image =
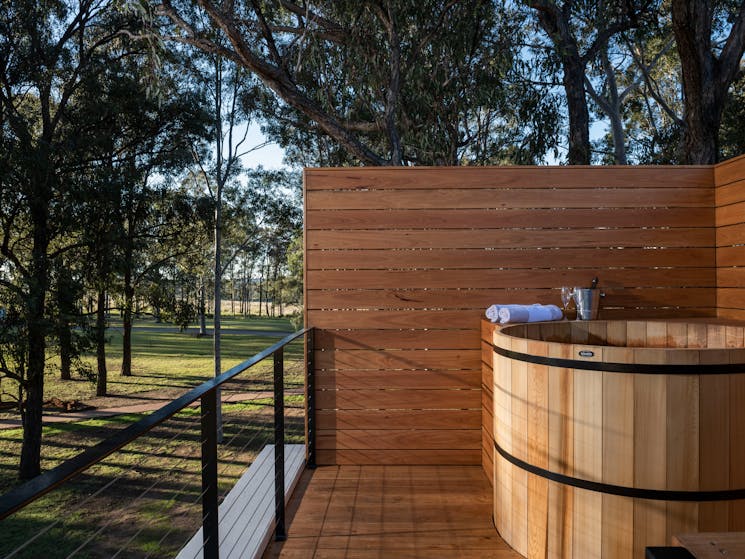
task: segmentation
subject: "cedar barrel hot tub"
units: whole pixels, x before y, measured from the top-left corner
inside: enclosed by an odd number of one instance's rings
[[[745,332],[743,327],[676,321],[566,321],[505,326],[494,330],[494,522],[502,538],[522,555],[531,558],[641,558],[645,547],[670,545],[672,534],[687,532],[745,530]]]

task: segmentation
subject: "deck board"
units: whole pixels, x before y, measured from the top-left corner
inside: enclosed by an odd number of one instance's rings
[[[519,555],[500,538],[492,522],[492,489],[480,466],[351,466],[324,466],[304,474],[289,504],[287,542],[273,542],[264,554],[264,559],[327,558],[371,558],[390,557],[435,559],[441,557],[520,559]]]
[[[266,445],[234,486],[225,497],[219,508],[219,524],[220,556],[227,559],[248,559],[257,557],[266,546],[275,528],[274,513],[274,445]],[[301,475],[305,462],[305,445],[291,444],[285,446],[285,497],[291,495]],[[203,537],[201,527],[187,544],[181,549],[176,559],[200,559],[204,556],[202,547]]]

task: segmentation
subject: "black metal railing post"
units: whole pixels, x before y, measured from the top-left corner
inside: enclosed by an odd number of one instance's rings
[[[275,541],[286,541],[285,516],[285,473],[284,432],[284,383],[283,348],[279,348],[274,354],[274,429],[275,435],[274,439],[275,459]]]
[[[213,389],[202,395],[201,400],[201,436],[202,446],[201,450],[202,470],[202,502],[203,534],[203,559],[219,559],[219,534],[217,460],[217,397],[218,391]]]
[[[316,457],[316,416],[315,393],[315,373],[314,350],[314,331],[312,328],[306,335],[306,410],[307,432],[307,467],[313,469],[317,467]]]

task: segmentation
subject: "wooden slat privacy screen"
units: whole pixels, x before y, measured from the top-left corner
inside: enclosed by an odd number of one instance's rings
[[[306,318],[317,330],[318,463],[389,464],[478,464],[482,462],[482,407],[491,409],[491,391],[482,389],[482,364],[479,325],[485,308],[492,303],[558,303],[560,285],[588,285],[596,275],[605,294],[602,318],[717,316],[714,168],[702,167],[595,167],[363,168],[309,169],[305,170]]]
[[[717,244],[716,258],[717,262],[717,305],[720,317],[745,321],[745,155],[720,164],[715,167]]]

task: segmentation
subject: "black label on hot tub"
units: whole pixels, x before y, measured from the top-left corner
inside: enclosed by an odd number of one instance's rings
[[[583,350],[579,351],[579,356],[588,358],[590,357],[594,357],[594,352],[590,350]]]

